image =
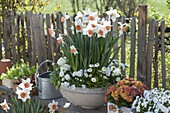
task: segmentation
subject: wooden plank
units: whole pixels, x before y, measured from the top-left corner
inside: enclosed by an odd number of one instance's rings
[[[147,52],[147,63],[146,67],[147,65],[146,69],[147,67],[146,76],[146,82],[147,84],[145,85],[149,86],[147,87],[151,89],[151,83],[152,69],[152,65],[153,51],[154,40],[155,34],[155,19],[152,19],[150,23],[149,24],[149,33],[148,37]]]
[[[10,13],[11,22],[10,23],[11,27],[11,31],[12,45],[12,57],[13,57],[12,62],[14,65],[17,61],[16,52],[16,46],[15,33],[15,22],[14,18],[15,20],[14,13],[12,10]]]
[[[115,22],[113,22],[113,29],[112,27],[113,32],[113,36],[114,38],[118,38],[118,20],[117,18]],[[115,59],[118,59],[118,49],[119,51],[118,46],[118,41],[117,41],[114,46],[114,53]]]
[[[146,83],[146,35],[147,29],[146,31],[147,21],[147,5],[139,5],[138,12],[139,10],[138,17],[138,54],[137,69],[137,79],[142,81],[142,82]]]
[[[10,42],[11,40],[10,35],[11,33],[10,28],[10,24],[9,11],[6,17],[6,14],[5,16],[6,20],[5,21],[5,38],[4,36],[5,40],[5,45],[4,43],[5,47],[5,58],[7,59],[11,59],[11,57],[10,52],[11,54],[10,49],[11,51],[10,46]]]
[[[27,31],[26,29],[27,36],[28,46],[28,59],[29,65],[33,64],[31,63],[32,59],[32,42],[31,44],[32,40],[31,42],[32,38],[32,34],[31,27],[31,23],[32,13],[30,12],[26,12],[26,27]]]
[[[57,20],[56,18],[57,22],[57,27],[59,31],[59,33],[57,31],[57,37],[60,32],[61,33],[64,33],[64,29],[63,24],[61,21],[62,13],[61,12],[57,12],[56,16]],[[58,43],[55,44],[57,44],[57,48],[56,52],[57,58],[56,56],[57,60],[58,60],[61,55],[60,50],[60,45],[59,47]]]
[[[51,43],[52,45],[51,38],[51,37],[48,31],[48,28],[51,28],[50,21],[50,14],[47,14],[46,17],[46,25],[47,29],[46,27],[47,35],[47,43],[48,41],[47,45],[48,43],[47,55],[47,59],[52,60],[53,60],[52,57],[52,48],[50,47],[52,47]]]
[[[32,35],[32,64],[30,65],[35,66],[36,64],[36,58],[37,60],[36,53],[38,52],[36,52],[38,47],[36,46],[39,44],[36,44],[36,39],[38,30],[37,29],[37,25],[36,27],[38,19],[36,14],[33,14],[32,17],[31,21]]]
[[[7,21],[6,23],[7,17],[5,10],[3,13],[4,14],[3,19],[3,30],[4,44],[4,51],[6,51],[6,46],[7,40]],[[6,57],[6,52],[5,53],[5,59]]]
[[[56,43],[57,43],[56,40],[55,41],[52,37],[51,39],[52,49],[52,56],[54,63],[56,61],[57,57],[53,55],[56,55],[56,50],[55,49],[57,48]],[[55,19],[54,14],[51,14],[51,19],[53,27],[53,29],[56,29]]]
[[[162,86],[165,90],[166,88],[166,76],[165,63],[165,39],[164,41],[165,35],[165,21],[161,21],[161,27],[160,25],[161,29],[161,60],[162,74]]]
[[[22,42],[23,48],[22,53],[24,61],[25,63],[27,60],[27,56],[26,43],[25,30],[24,26],[25,22],[24,24],[25,19],[23,18],[25,18],[23,13],[21,13],[20,17],[21,15],[21,28]]]
[[[154,61],[153,60],[154,66],[153,64],[154,68],[154,87],[153,85],[154,89],[156,86],[158,89],[158,83],[159,85],[158,78],[158,54],[159,48],[158,41],[159,43],[158,37],[159,39],[158,30],[158,22],[156,22],[155,25],[155,48]]]
[[[18,63],[20,63],[21,55],[21,51],[20,53],[21,49],[20,51],[21,47],[20,49],[21,45],[20,32],[20,15],[17,15],[16,18],[16,23],[17,37],[17,50],[18,54],[17,55],[17,59]]]
[[[136,47],[136,18],[134,17],[132,17],[131,24],[131,28],[130,32],[131,30],[130,34],[131,46],[130,52],[131,50],[130,55],[130,77],[134,78],[135,76],[135,63],[136,59],[135,61]]]
[[[46,52],[47,54],[46,48],[46,44],[44,32],[44,18],[43,20],[44,16],[43,14],[39,14],[39,31],[40,29],[39,34],[39,43],[40,41],[38,49],[40,52],[38,58],[38,60],[40,56],[41,57],[40,59],[41,61],[40,60],[41,63],[45,61],[47,59],[47,55]],[[42,70],[44,70],[45,71],[47,67],[47,64],[46,64],[42,66]]]
[[[2,24],[2,20],[0,18],[0,61],[2,58],[2,44],[3,40],[2,33],[3,29]]]
[[[121,63],[125,64],[126,62],[125,63],[126,53],[125,47],[126,39],[126,32],[123,32],[122,36],[121,34]],[[122,16],[121,21],[122,24],[126,23],[125,22],[125,16]],[[126,76],[126,70],[122,70],[122,75],[125,76]]]

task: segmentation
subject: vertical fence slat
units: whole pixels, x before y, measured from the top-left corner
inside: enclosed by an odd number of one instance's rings
[[[2,35],[2,31],[3,27],[2,26],[2,22],[0,18],[0,61],[2,58],[2,41],[3,43],[2,39],[3,41]]]
[[[121,63],[125,63],[123,64],[127,63],[125,62],[126,54],[125,46],[126,40],[126,34],[124,31],[121,37]],[[124,15],[121,19],[121,23],[124,24],[125,22],[125,17]],[[126,70],[122,70],[123,77],[124,76],[126,76]]]
[[[146,82],[146,34],[147,18],[147,5],[139,5],[138,12],[139,10],[138,16],[139,14],[138,19],[138,55],[137,70],[137,79],[142,81],[143,82],[147,83]]]
[[[162,74],[162,86],[165,90],[166,88],[166,77],[165,64],[165,39],[164,41],[165,33],[165,21],[162,21],[161,24],[161,60]]]
[[[33,66],[37,65],[36,64],[36,48],[35,39],[37,30],[36,29],[36,22],[34,21],[37,21],[36,14],[33,14],[31,20],[31,24],[32,38],[32,42],[31,40],[32,44],[32,60],[31,61]]]
[[[51,37],[48,31],[48,28],[51,28],[50,19],[50,14],[46,14],[46,25],[47,29],[46,27],[47,35],[47,43],[48,41],[47,45],[48,43],[47,55],[47,59],[52,60],[53,60],[52,57],[52,51],[51,46],[52,48],[51,42],[52,44],[51,39]]]
[[[147,49],[147,62],[146,69],[147,67],[146,77],[146,81],[148,88],[151,88],[151,83],[152,69],[152,65],[153,51],[154,40],[155,34],[155,19],[152,19],[150,23],[149,24],[149,31]]]
[[[31,30],[31,25],[30,21],[32,20],[30,20],[32,16],[31,12],[26,12],[26,27],[27,31],[26,29],[27,34],[28,48],[28,59],[29,65],[33,64],[31,63],[32,59],[32,49],[31,46],[32,48],[31,43],[32,36],[31,33],[32,35]]]
[[[115,20],[117,21],[113,22],[113,29],[112,27],[113,32],[113,36],[114,38],[118,38],[118,19]],[[118,49],[119,51],[118,46],[118,42],[116,42],[114,46],[114,53],[115,59],[118,59]]]
[[[20,46],[21,48],[21,44],[20,33],[20,15],[17,15],[16,18],[16,25],[17,29],[16,27],[17,31],[17,51],[18,55],[17,53],[18,59],[18,63],[20,63],[21,55],[20,48],[21,50]]]
[[[15,64],[17,60],[16,53],[16,46],[15,33],[15,25],[14,20],[15,22],[14,18],[15,20],[14,16],[14,12],[12,10],[10,13],[11,23],[10,21],[11,27],[11,31],[12,45],[12,55],[13,59],[12,60],[13,64]]]
[[[155,27],[155,51],[153,63],[154,65],[153,64],[154,68],[154,87],[158,87],[158,53],[159,49],[158,40],[159,35],[158,34],[158,22],[156,22]]]
[[[59,12],[56,14],[57,22],[57,27],[59,31],[59,33],[64,33],[63,24],[62,22],[61,24],[61,20],[62,14],[63,13]],[[57,58],[56,56],[57,60],[61,55],[60,51],[60,47],[58,43],[57,44],[57,52],[56,50]],[[58,34],[57,33],[57,35],[58,35]]]
[[[135,56],[136,52],[135,54],[136,46],[136,19],[134,16],[131,21],[131,34],[130,35],[131,39],[130,37],[131,41],[131,47],[130,52],[131,50],[130,57],[130,77],[134,78],[135,76],[135,63],[136,59],[135,61]]]
[[[56,47],[57,49],[56,43],[56,39],[55,41],[52,37],[51,41],[52,49],[52,57],[54,62],[56,59]],[[56,29],[55,19],[54,14],[51,14],[51,20],[53,27],[53,29]],[[57,33],[56,32],[56,34],[57,34]]]
[[[25,14],[21,13],[21,30],[22,40],[23,50],[22,51],[24,62],[26,62],[28,57],[27,56],[26,44],[25,31],[24,24],[25,18],[24,20],[24,15]]]

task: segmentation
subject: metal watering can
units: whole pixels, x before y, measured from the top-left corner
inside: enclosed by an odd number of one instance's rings
[[[52,83],[50,83],[50,78],[49,73],[50,75],[51,71],[42,73],[43,74],[39,74],[38,71],[42,65],[48,62],[50,63],[54,63],[50,60],[45,60],[45,61],[41,63],[36,71],[36,77],[35,75],[36,79],[34,80],[37,80],[38,77],[38,82],[36,81],[36,88],[38,85],[38,90],[39,98],[44,99],[51,99],[58,98],[62,96],[60,92],[58,91],[60,90],[56,90],[56,89]]]

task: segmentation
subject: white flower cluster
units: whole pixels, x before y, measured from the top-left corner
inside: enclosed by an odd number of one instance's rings
[[[156,87],[155,89],[151,90],[145,90],[144,93],[144,97],[139,97],[137,96],[132,105],[132,110],[136,113],[142,113],[140,112],[145,113],[170,113],[170,91],[168,90],[163,91],[162,89],[162,91],[158,91]]]

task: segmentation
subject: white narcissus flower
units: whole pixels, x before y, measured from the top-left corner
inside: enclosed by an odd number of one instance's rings
[[[120,25],[119,37],[120,36],[124,33],[126,32],[126,23],[123,24],[120,22],[117,23]]]
[[[48,31],[51,36],[55,38],[55,32],[52,28],[48,28]]]
[[[58,44],[62,44],[63,47],[65,43],[64,44],[63,38],[61,34],[60,33],[58,39],[57,37],[57,42]]]
[[[106,33],[107,32],[111,31],[111,22],[109,21],[103,21],[105,28]]]
[[[106,14],[110,16],[108,17],[114,22],[115,22],[117,17],[120,17],[120,15],[118,14],[116,9],[113,9],[111,6],[110,11],[106,11]]]
[[[7,101],[6,100],[5,98],[3,103],[0,103],[1,108],[5,111],[6,111],[7,113],[10,108],[8,105]]]
[[[57,62],[58,65],[61,66],[65,64],[66,64],[66,58],[60,57]]]
[[[23,89],[25,89],[31,91],[32,89],[33,84],[31,83],[29,82],[31,82],[30,78],[25,79],[27,80],[22,79],[22,84],[21,82],[18,86]]]
[[[55,102],[53,99],[52,103],[50,103],[48,104],[49,112],[55,112],[58,108],[58,102]]]
[[[83,35],[88,35],[89,37],[93,36],[94,32],[94,27],[93,29],[91,25],[88,25],[87,27],[83,29]]]
[[[96,82],[97,81],[95,77],[91,78],[92,83],[93,82]]]
[[[96,17],[97,19],[97,13],[99,12],[93,12],[89,14],[89,21],[94,21],[95,19]]]
[[[101,37],[105,38],[106,33],[105,28],[103,25],[98,25],[98,31],[97,29],[98,38]]]
[[[84,26],[80,19],[77,20],[75,20],[75,26],[76,32],[83,32],[81,31],[85,28],[85,24]]]
[[[65,12],[64,16],[61,17],[61,22],[63,23],[68,19],[70,18],[70,15],[69,15]]]
[[[82,18],[83,16],[83,15],[79,10],[75,18],[75,20],[78,20]]]
[[[74,54],[74,55],[78,54],[78,52],[74,45],[70,46],[70,52]]]
[[[30,91],[29,90],[23,89],[22,90],[17,87],[17,91],[15,92],[18,96],[18,99],[20,99],[24,102],[28,99],[30,99],[30,95],[29,97]]]
[[[87,16],[93,13],[92,12],[89,7],[88,10],[83,10],[84,15]]]

